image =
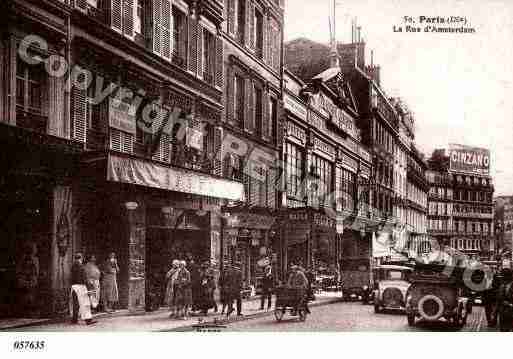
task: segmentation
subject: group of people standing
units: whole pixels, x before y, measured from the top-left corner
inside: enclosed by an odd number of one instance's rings
[[[71,274],[70,310],[72,317],[72,323],[78,323],[79,317],[84,320],[88,325],[95,323],[92,319],[92,311],[99,311],[100,309],[110,313],[115,311],[115,307],[119,299],[117,277],[120,270],[115,253],[111,253],[105,262],[99,268],[95,255],[90,255],[85,265],[83,253],[76,253],[74,259]]]
[[[218,285],[216,283],[216,277],[214,268],[208,262],[198,265],[192,260],[188,263],[183,260],[174,260],[170,269],[166,275],[166,288],[165,301],[170,310],[170,318],[186,319],[192,314],[207,315],[209,310],[213,309],[215,313],[218,312],[218,305],[215,299],[215,291],[219,285],[220,292],[220,297],[222,305],[222,315],[227,307],[227,312],[228,316],[233,310],[233,302],[237,301],[237,313],[242,316],[241,309],[242,273],[234,267],[226,266],[224,271],[220,274]]]

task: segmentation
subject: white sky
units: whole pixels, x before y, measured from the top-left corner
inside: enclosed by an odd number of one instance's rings
[[[416,139],[418,146],[428,155],[436,148],[446,148],[450,142],[488,148],[492,151],[492,172],[496,185],[496,195],[513,194],[513,1],[509,0],[338,0],[337,11],[337,40],[347,42],[351,41],[351,18],[357,16],[367,48],[367,63],[370,62],[370,50],[374,49],[374,64],[380,65],[382,86],[390,96],[402,96],[415,114],[417,130]],[[285,42],[302,36],[325,44],[329,42],[329,27],[328,22],[331,0],[286,0],[285,25]],[[393,33],[393,25],[404,26],[403,16],[411,16],[417,20],[422,16],[465,16],[476,30],[476,34],[449,33],[445,34],[427,33]]]

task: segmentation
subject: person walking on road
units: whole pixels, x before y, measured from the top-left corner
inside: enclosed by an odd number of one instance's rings
[[[110,312],[115,312],[115,306],[119,299],[118,287],[117,282],[117,276],[120,270],[117,261],[116,255],[113,251],[107,260],[104,265],[103,269],[102,294],[102,301],[105,311]]]
[[[172,265],[171,269],[167,272],[166,277],[166,290],[165,301],[169,308],[170,312],[169,318],[174,318],[177,314],[175,303],[174,289],[176,284],[177,280],[179,265],[179,261],[175,259],[172,261]]]
[[[264,310],[264,304],[267,298],[267,310],[271,310],[272,300],[272,293],[274,286],[274,279],[272,273],[272,267],[268,265],[264,270],[264,275],[262,279],[262,292],[260,304],[260,310]]]

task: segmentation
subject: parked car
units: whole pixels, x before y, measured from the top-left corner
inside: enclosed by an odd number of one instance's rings
[[[380,313],[384,310],[405,310],[406,298],[407,291],[410,286],[410,276],[413,270],[409,267],[394,265],[383,265],[376,268],[375,286],[374,295],[374,305],[375,313]]]
[[[417,318],[432,322],[444,319],[449,323],[461,328],[466,324],[467,318],[469,313],[468,308],[469,299],[465,295],[464,284],[462,278],[463,269],[459,268],[454,268],[452,273],[448,274],[446,266],[434,264],[417,264],[410,278],[411,284],[407,292],[406,303],[406,313],[409,326],[414,326]]]

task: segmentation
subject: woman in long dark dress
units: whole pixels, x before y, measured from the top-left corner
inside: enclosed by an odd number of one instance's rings
[[[119,301],[119,296],[117,282],[117,276],[119,272],[119,268],[116,257],[116,253],[111,253],[103,268],[103,276],[101,293],[102,295],[102,302],[104,307],[107,312],[115,312],[115,304]]]

